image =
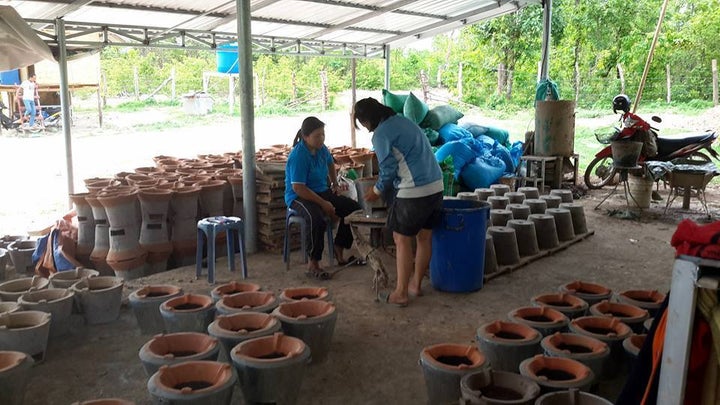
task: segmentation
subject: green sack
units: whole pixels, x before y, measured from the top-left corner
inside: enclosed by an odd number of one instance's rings
[[[403,115],[417,124],[423,121],[427,115],[429,110],[428,106],[421,100],[416,97],[411,91],[406,101],[405,102],[403,110]]]
[[[435,145],[437,143],[439,136],[439,132],[431,128],[423,128],[423,130],[431,145]]]
[[[424,128],[431,128],[437,131],[443,126],[448,123],[452,123],[457,124],[458,120],[465,115],[450,105],[440,105],[429,110],[427,115],[424,120],[419,125]]]
[[[403,112],[404,105],[409,95],[394,94],[386,89],[382,89],[383,100],[383,104],[389,107],[398,113],[402,114]]]

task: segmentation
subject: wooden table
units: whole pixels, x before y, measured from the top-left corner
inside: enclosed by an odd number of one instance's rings
[[[355,242],[355,246],[359,253],[367,262],[374,271],[373,281],[373,290],[377,296],[380,288],[386,288],[388,284],[388,276],[382,261],[381,255],[387,252],[381,247],[373,247],[371,240],[364,231],[369,229],[371,234],[380,234],[382,229],[386,227],[387,216],[382,216],[374,217],[366,215],[364,211],[360,210],[351,214],[344,219],[346,223],[350,225]]]

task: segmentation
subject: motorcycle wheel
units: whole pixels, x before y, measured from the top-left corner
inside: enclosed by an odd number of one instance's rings
[[[591,161],[584,174],[584,179],[586,186],[590,189],[600,189],[611,181],[616,173],[613,164],[613,160],[611,156],[605,157],[597,157]]]

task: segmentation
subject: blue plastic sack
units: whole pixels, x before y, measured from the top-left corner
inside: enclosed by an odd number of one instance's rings
[[[477,158],[472,162],[465,165],[461,172],[461,179],[465,186],[472,190],[479,188],[486,188],[495,183],[502,175],[505,170],[505,164],[499,158],[492,156],[486,156],[481,158]]]
[[[521,141],[515,141],[511,146],[509,150],[515,168],[519,165],[521,156],[522,156],[524,147],[524,143]]]
[[[473,138],[473,134],[468,131],[454,123],[447,123],[438,130],[440,139],[442,139],[442,143],[447,143],[453,141],[464,139]]]
[[[491,155],[502,160],[505,165],[505,173],[512,173],[515,171],[516,165],[513,161],[510,151],[505,147],[499,144],[497,144],[491,151]]]
[[[476,157],[476,155],[472,149],[464,141],[452,141],[441,146],[435,153],[436,160],[440,162],[444,161],[449,155],[453,157],[454,176],[456,180],[459,179],[460,173],[464,166],[469,162],[473,161]]]
[[[477,138],[484,135],[496,140],[501,144],[507,147],[511,146],[510,145],[509,140],[509,132],[506,130],[501,128],[490,126],[485,126],[470,122],[462,122],[462,127],[471,133],[473,137]]]

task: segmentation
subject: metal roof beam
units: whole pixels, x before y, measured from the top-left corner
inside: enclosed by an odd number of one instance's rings
[[[413,2],[416,0],[399,0],[387,6],[351,19],[338,24],[336,24],[316,33],[312,34],[312,38],[319,38],[330,33],[347,28],[354,24],[391,12],[403,6]],[[307,36],[304,38],[308,38],[311,36]]]
[[[386,7],[379,7],[354,3],[351,3],[333,0],[298,0],[311,3],[317,3],[327,5],[343,7],[371,11],[378,11]],[[444,19],[449,18],[446,16],[416,12],[398,9],[396,9],[391,11],[395,13],[419,17],[439,19]],[[411,1],[407,3],[412,3],[415,1]]]
[[[143,47],[169,49],[184,49],[216,51],[218,46],[227,43],[237,42],[237,33],[196,30],[182,30],[174,29],[169,31],[165,28],[124,25],[111,25],[91,23],[65,22],[66,42],[69,51],[77,50],[98,49],[107,46],[130,47]],[[342,57],[383,58],[382,45],[377,45],[358,43],[347,43],[334,41],[300,40],[293,38],[254,36],[252,43],[254,54],[275,54]],[[57,39],[53,32],[35,30],[50,45],[57,46]],[[27,19],[30,24],[45,25],[52,22],[47,20]],[[96,33],[97,41],[87,37]]]
[[[237,19],[237,15],[234,11],[226,15],[225,17],[221,18],[217,21],[213,22],[201,27],[201,29],[208,30],[212,30],[216,28],[229,23]],[[251,7],[251,13],[254,12],[278,2],[280,0],[266,0],[261,2],[260,2]]]
[[[497,0],[496,4],[490,4],[464,13],[460,15],[407,32],[401,34],[386,40],[386,43],[392,43],[413,38],[418,39],[431,36],[482,20],[495,17],[519,10],[523,5],[531,3],[539,3],[539,0],[520,1],[514,0]],[[460,24],[451,25],[455,22]]]
[[[328,24],[314,23],[296,21],[290,20],[286,20],[267,18],[260,18],[254,17],[253,21],[272,23],[287,25],[295,25],[307,27],[323,28],[325,29],[334,27]],[[401,35],[402,31],[383,30],[367,28],[357,27],[347,27],[346,30],[353,31],[375,33],[389,35]]]

